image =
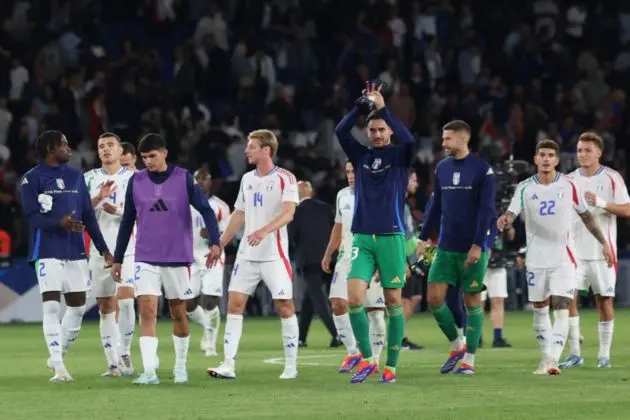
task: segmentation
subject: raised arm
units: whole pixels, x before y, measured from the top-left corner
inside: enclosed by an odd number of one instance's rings
[[[378,109],[379,114],[392,130],[393,134],[397,141],[397,146],[402,149],[403,163],[407,166],[411,165],[415,152],[415,140],[413,136],[406,126],[386,107]]]
[[[41,212],[42,208],[38,200],[38,185],[36,185],[36,177],[30,177],[30,175],[24,175],[20,189],[20,201],[24,212],[30,224],[33,228],[45,230],[52,230],[60,228],[60,220],[49,214]]]
[[[133,198],[133,183],[134,175],[129,179],[129,183],[126,191],[125,198],[124,210],[116,240],[116,247],[114,255],[114,263],[122,263],[134,226],[136,219],[136,210]]]
[[[339,122],[335,129],[335,133],[339,140],[341,146],[347,156],[351,161],[355,161],[361,157],[368,149],[359,142],[351,133],[352,128],[353,128],[360,113],[359,109],[357,107],[353,107],[351,111]]]
[[[494,231],[491,225],[495,217],[495,213],[496,180],[492,168],[488,167],[482,176],[479,194],[479,209],[476,222],[476,231],[474,240],[474,244],[483,247],[483,244],[488,240],[488,231],[490,230]]]

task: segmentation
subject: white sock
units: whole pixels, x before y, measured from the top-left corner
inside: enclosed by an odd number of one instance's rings
[[[240,339],[242,334],[243,322],[243,316],[241,315],[228,314],[226,318],[226,323],[224,335],[224,363],[234,367]]]
[[[569,333],[568,337],[569,349],[569,354],[574,355],[581,356],[580,335],[580,331],[579,316],[575,316],[573,317],[569,317]]]
[[[560,310],[554,310],[554,320],[552,333],[549,348],[549,356],[557,363],[559,360],[565,345],[569,331],[569,309],[562,309]]]
[[[157,360],[158,338],[149,336],[141,336],[139,339],[139,343],[142,360],[145,373],[151,374],[155,374]]]
[[[614,320],[609,321],[600,321],[598,330],[599,334],[599,344],[600,342],[599,351],[599,357],[610,358],[610,353],[612,342],[614,326]]]
[[[78,338],[81,328],[83,316],[85,312],[85,305],[77,307],[71,307],[67,306],[61,325],[62,335],[62,347],[63,355],[67,353]]]
[[[459,337],[451,342],[451,351],[457,351],[459,350],[464,346],[465,342],[465,337],[461,336],[459,336]]]
[[[378,310],[374,311],[368,312],[368,316],[370,324],[369,327],[370,336],[373,358],[377,363],[380,359],[385,340],[386,331],[385,316],[384,311]]]
[[[131,346],[135,329],[136,318],[134,304],[134,299],[130,298],[125,299],[118,300],[119,310],[119,319],[118,324],[120,344],[120,355],[130,355],[131,351]]]
[[[548,354],[548,349],[552,327],[551,326],[551,322],[549,314],[549,306],[541,308],[533,308],[533,327],[536,335],[536,339],[539,345],[541,354],[544,356]]]
[[[212,350],[216,350],[216,343],[221,321],[219,306],[217,305],[211,310],[204,310],[205,315],[208,321],[207,339]]]
[[[107,314],[100,313],[99,329],[102,343],[108,365],[107,367],[118,366],[119,361],[119,357],[117,345],[117,327],[115,319],[115,312]]]
[[[204,334],[209,328],[209,324],[208,319],[205,315],[204,310],[198,304],[192,312],[188,312],[188,317],[195,323],[200,326],[204,329]]]
[[[52,363],[55,367],[59,366],[63,363],[62,348],[61,324],[59,319],[60,315],[60,303],[56,301],[45,301],[43,304],[43,331],[46,343]]]
[[[337,331],[339,338],[346,347],[347,349],[348,355],[353,355],[359,352],[353,332],[349,315],[350,314],[346,313],[341,315],[333,315],[333,319],[335,327]]]
[[[298,339],[299,333],[299,328],[297,316],[294,315],[290,317],[281,319],[282,327],[282,332],[285,360],[285,368],[291,367],[293,368],[297,368]]]
[[[175,370],[186,370],[187,364],[187,359],[189,346],[190,336],[180,337],[173,335],[173,340],[175,352]]]
[[[466,365],[474,366],[475,360],[475,354],[468,353],[466,352],[462,361],[463,364],[468,364]]]

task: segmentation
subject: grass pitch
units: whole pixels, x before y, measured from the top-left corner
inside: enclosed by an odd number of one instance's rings
[[[67,384],[49,384],[50,373],[45,366],[47,354],[40,325],[0,325],[0,419],[142,419],[146,420],[179,419],[400,419],[630,419],[630,399],[628,395],[630,372],[630,310],[617,313],[611,369],[597,369],[597,314],[591,310],[582,312],[583,353],[586,359],[586,367],[565,371],[559,377],[540,377],[532,375],[540,358],[532,330],[532,313],[507,313],[505,335],[513,345],[512,349],[480,348],[477,358],[478,374],[471,377],[440,375],[439,368],[447,356],[448,345],[432,318],[424,314],[414,317],[408,327],[408,336],[428,347],[424,350],[402,352],[398,372],[398,383],[380,386],[374,377],[366,384],[350,385],[349,376],[336,373],[336,368],[344,355],[344,350],[327,348],[329,339],[318,321],[312,326],[308,348],[299,352],[299,376],[296,380],[280,381],[283,357],[279,320],[272,318],[246,318],[237,367],[237,380],[219,381],[206,376],[206,367],[218,365],[220,358],[205,358],[199,349],[200,329],[193,325],[189,366],[190,384],[176,386],[172,382],[173,349],[169,322],[160,323],[160,386],[132,386],[130,378],[100,378],[106,367],[98,336],[98,323],[85,323],[79,339],[65,362],[75,381]],[[137,371],[142,369],[136,337],[132,355]],[[492,337],[491,327],[486,319],[484,336],[488,347]]]

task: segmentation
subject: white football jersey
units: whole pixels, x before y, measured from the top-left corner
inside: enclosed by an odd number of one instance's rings
[[[580,213],[587,211],[586,203],[574,182],[566,175],[558,173],[553,182],[546,185],[539,182],[536,175],[518,184],[508,210],[516,215],[523,213],[525,223],[527,240],[526,263],[527,268],[554,268],[569,264],[576,265],[576,259],[572,234],[572,226],[575,212]]]
[[[579,169],[570,174],[582,193],[592,192],[606,202],[621,205],[630,203],[630,199],[627,188],[623,179],[619,173],[602,165],[598,171],[591,177],[583,175],[582,170]],[[574,234],[577,254],[580,259],[589,260],[603,260],[603,248],[578,217],[574,224]],[[615,255],[617,247],[617,217],[604,209],[589,206],[589,210],[593,215],[597,224],[610,245]]]
[[[97,220],[103,236],[108,247],[113,254],[116,246],[116,240],[122,217],[126,193],[130,178],[134,173],[123,166],[116,175],[109,175],[101,168],[90,170],[83,175],[91,198],[96,196],[99,192],[101,187],[106,181],[113,180],[115,184],[116,188],[110,196],[103,200],[94,208]],[[134,230],[124,256],[133,255],[135,250],[135,228]],[[115,205],[119,210],[119,214],[109,214],[102,209],[105,202]],[[97,252],[93,242],[90,248],[90,253]]]
[[[206,259],[209,249],[207,239],[201,237],[201,230],[205,228],[206,226],[202,216],[192,205],[191,210],[193,233],[193,242],[194,264],[196,269],[201,269],[205,268]],[[230,216],[230,208],[224,201],[213,195],[208,201],[215,214],[218,224],[220,233],[224,232]],[[223,252],[222,259],[224,260],[225,256]]]
[[[350,258],[353,240],[353,235],[351,231],[351,227],[354,213],[355,201],[355,195],[353,187],[346,187],[338,192],[336,199],[335,222],[342,224],[342,235],[341,246],[339,252],[339,259],[348,262]]]
[[[275,219],[280,214],[282,202],[288,202],[298,204],[299,198],[297,184],[295,177],[291,172],[276,166],[270,173],[264,176],[259,176],[256,170],[245,173],[242,178],[239,192],[235,202],[234,209],[245,212],[244,233],[240,242],[237,257],[247,260],[256,261],[271,261],[279,259],[289,262],[288,251],[288,240],[287,227],[283,226],[278,231],[268,234],[261,243],[256,246],[250,246],[247,240],[248,235],[260,229]]]

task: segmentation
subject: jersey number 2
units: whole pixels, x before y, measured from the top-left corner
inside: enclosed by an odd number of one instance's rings
[[[551,215],[555,215],[555,202],[554,200],[550,200],[548,201],[542,201],[540,202],[539,215],[544,216]]]

